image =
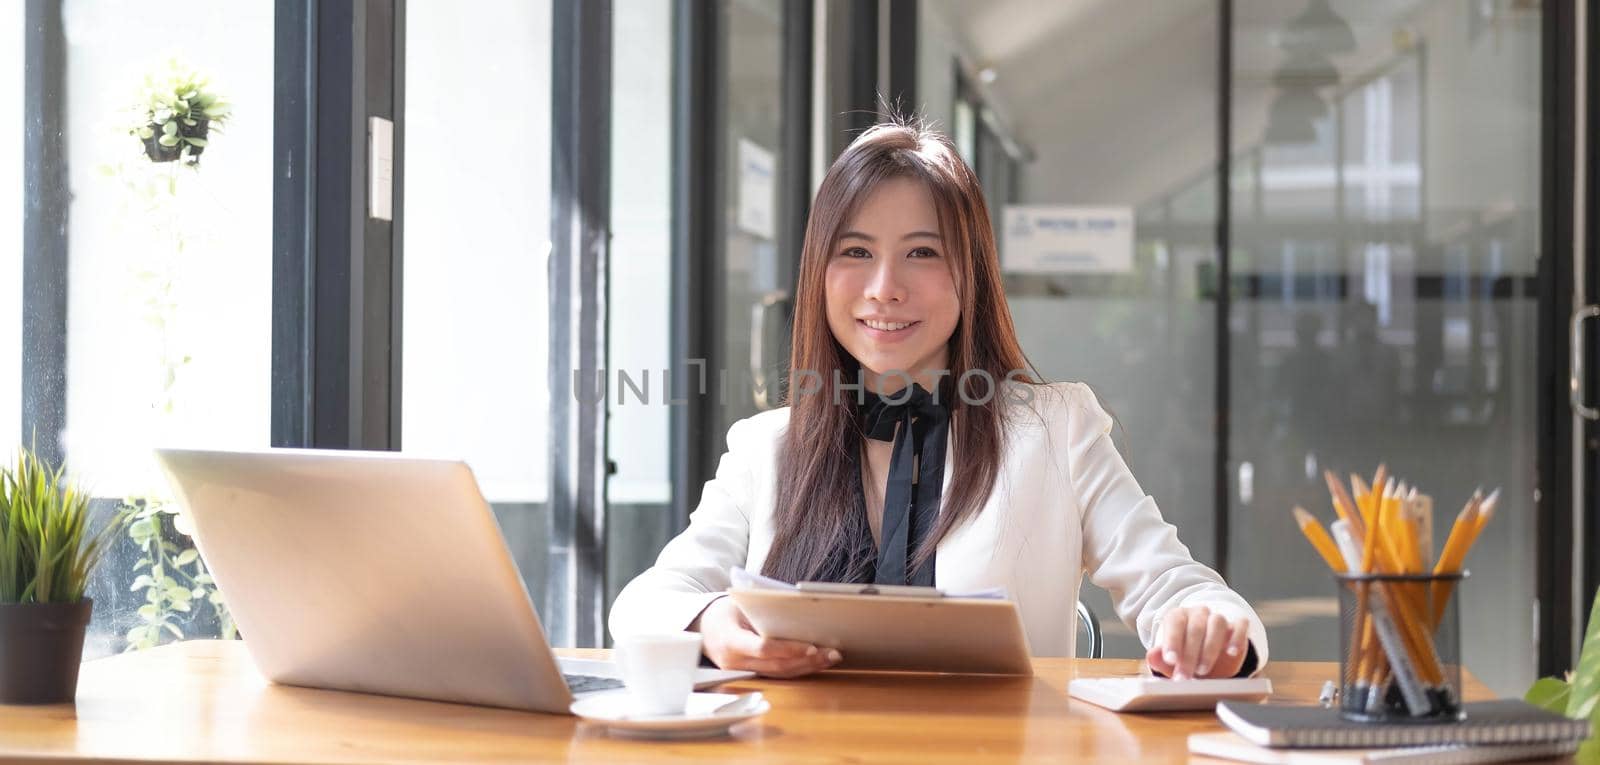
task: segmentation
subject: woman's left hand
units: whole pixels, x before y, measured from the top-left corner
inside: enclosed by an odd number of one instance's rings
[[[1162,619],[1157,642],[1147,653],[1147,660],[1152,670],[1179,680],[1197,678],[1232,678],[1238,673],[1246,657],[1248,641],[1248,621],[1243,618],[1230,620],[1204,606],[1177,607],[1167,612]]]

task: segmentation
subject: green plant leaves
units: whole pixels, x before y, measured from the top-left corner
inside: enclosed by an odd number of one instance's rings
[[[1576,754],[1576,762],[1600,765],[1600,737],[1594,734],[1600,731],[1600,592],[1597,592],[1590,614],[1576,672],[1570,675],[1570,681],[1549,677],[1538,679],[1525,694],[1525,700],[1539,707],[1562,714],[1574,719],[1589,719],[1591,727],[1591,737],[1581,745]]]
[[[124,522],[127,516],[119,510],[97,531],[91,531],[89,495],[66,478],[64,467],[49,468],[31,449],[19,448],[15,461],[0,468],[0,602],[76,602],[82,599],[90,571],[102,556],[108,536]]]
[[[1531,704],[1558,714],[1565,714],[1571,693],[1571,685],[1560,679],[1552,677],[1546,677],[1536,680],[1526,693],[1524,699]]]
[[[238,635],[225,603],[199,553],[178,529],[166,525],[164,519],[182,512],[172,500],[146,497],[126,497],[121,505],[137,519],[127,525],[129,536],[137,540],[145,554],[133,566],[135,577],[130,589],[145,592],[145,605],[138,610],[144,630],[129,635],[126,651],[140,650],[198,635],[185,633],[195,624],[195,618],[202,612],[215,616],[220,638],[233,639]]]
[[[148,156],[155,161],[168,161],[181,156],[191,163],[197,162],[200,150],[206,147],[205,139],[184,136],[189,129],[204,130],[208,121],[211,128],[221,128],[231,113],[231,107],[222,96],[210,89],[208,78],[174,60],[168,61],[164,68],[146,75],[142,96],[132,109],[130,133],[143,141],[157,140],[162,147],[179,149],[180,153],[152,151],[147,147]],[[186,144],[190,151],[182,151]]]
[[[1568,716],[1575,719],[1589,718],[1593,716],[1600,698],[1600,593],[1597,593],[1589,618],[1577,668],[1573,678],[1571,695],[1567,712]]]

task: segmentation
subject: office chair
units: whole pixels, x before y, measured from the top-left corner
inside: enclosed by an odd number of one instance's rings
[[[1078,625],[1083,629],[1088,640],[1088,658],[1102,658],[1104,649],[1103,638],[1098,618],[1093,612],[1083,601],[1079,600],[1076,605]]]

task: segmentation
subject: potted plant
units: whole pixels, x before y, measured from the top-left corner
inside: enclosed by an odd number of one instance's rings
[[[1537,680],[1525,694],[1525,700],[1550,711],[1576,719],[1587,719],[1591,721],[1592,737],[1584,742],[1576,754],[1578,763],[1600,763],[1600,592],[1597,592],[1580,650],[1577,669],[1561,677],[1547,677]]]
[[[175,61],[170,61],[166,71],[146,75],[142,102],[135,107],[135,125],[128,131],[143,143],[146,155],[152,162],[169,162],[181,159],[192,164],[197,162],[208,143],[210,131],[223,125],[230,111],[230,105],[210,88],[208,78],[182,66]]]
[[[100,559],[111,536],[123,523],[127,513],[120,509],[97,531],[91,531],[89,497],[81,488],[65,479],[63,468],[49,469],[31,450],[21,449],[13,465],[0,468],[0,647],[0,703],[63,703],[74,699],[85,634],[93,604],[84,595],[90,573]]]

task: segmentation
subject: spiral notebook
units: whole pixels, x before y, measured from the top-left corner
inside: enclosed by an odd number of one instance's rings
[[[1338,710],[1319,707],[1272,705],[1224,701],[1217,704],[1216,715],[1224,725],[1252,743],[1269,747],[1308,748],[1364,748],[1462,744],[1518,744],[1583,740],[1590,735],[1589,721],[1569,719],[1514,698],[1465,704],[1466,719],[1458,722],[1381,724],[1355,722],[1342,719]]]
[[[1439,745],[1393,748],[1352,748],[1274,749],[1256,746],[1233,732],[1192,733],[1187,740],[1190,755],[1266,765],[1474,765],[1562,757],[1573,753],[1580,744],[1576,741],[1495,745]]]

